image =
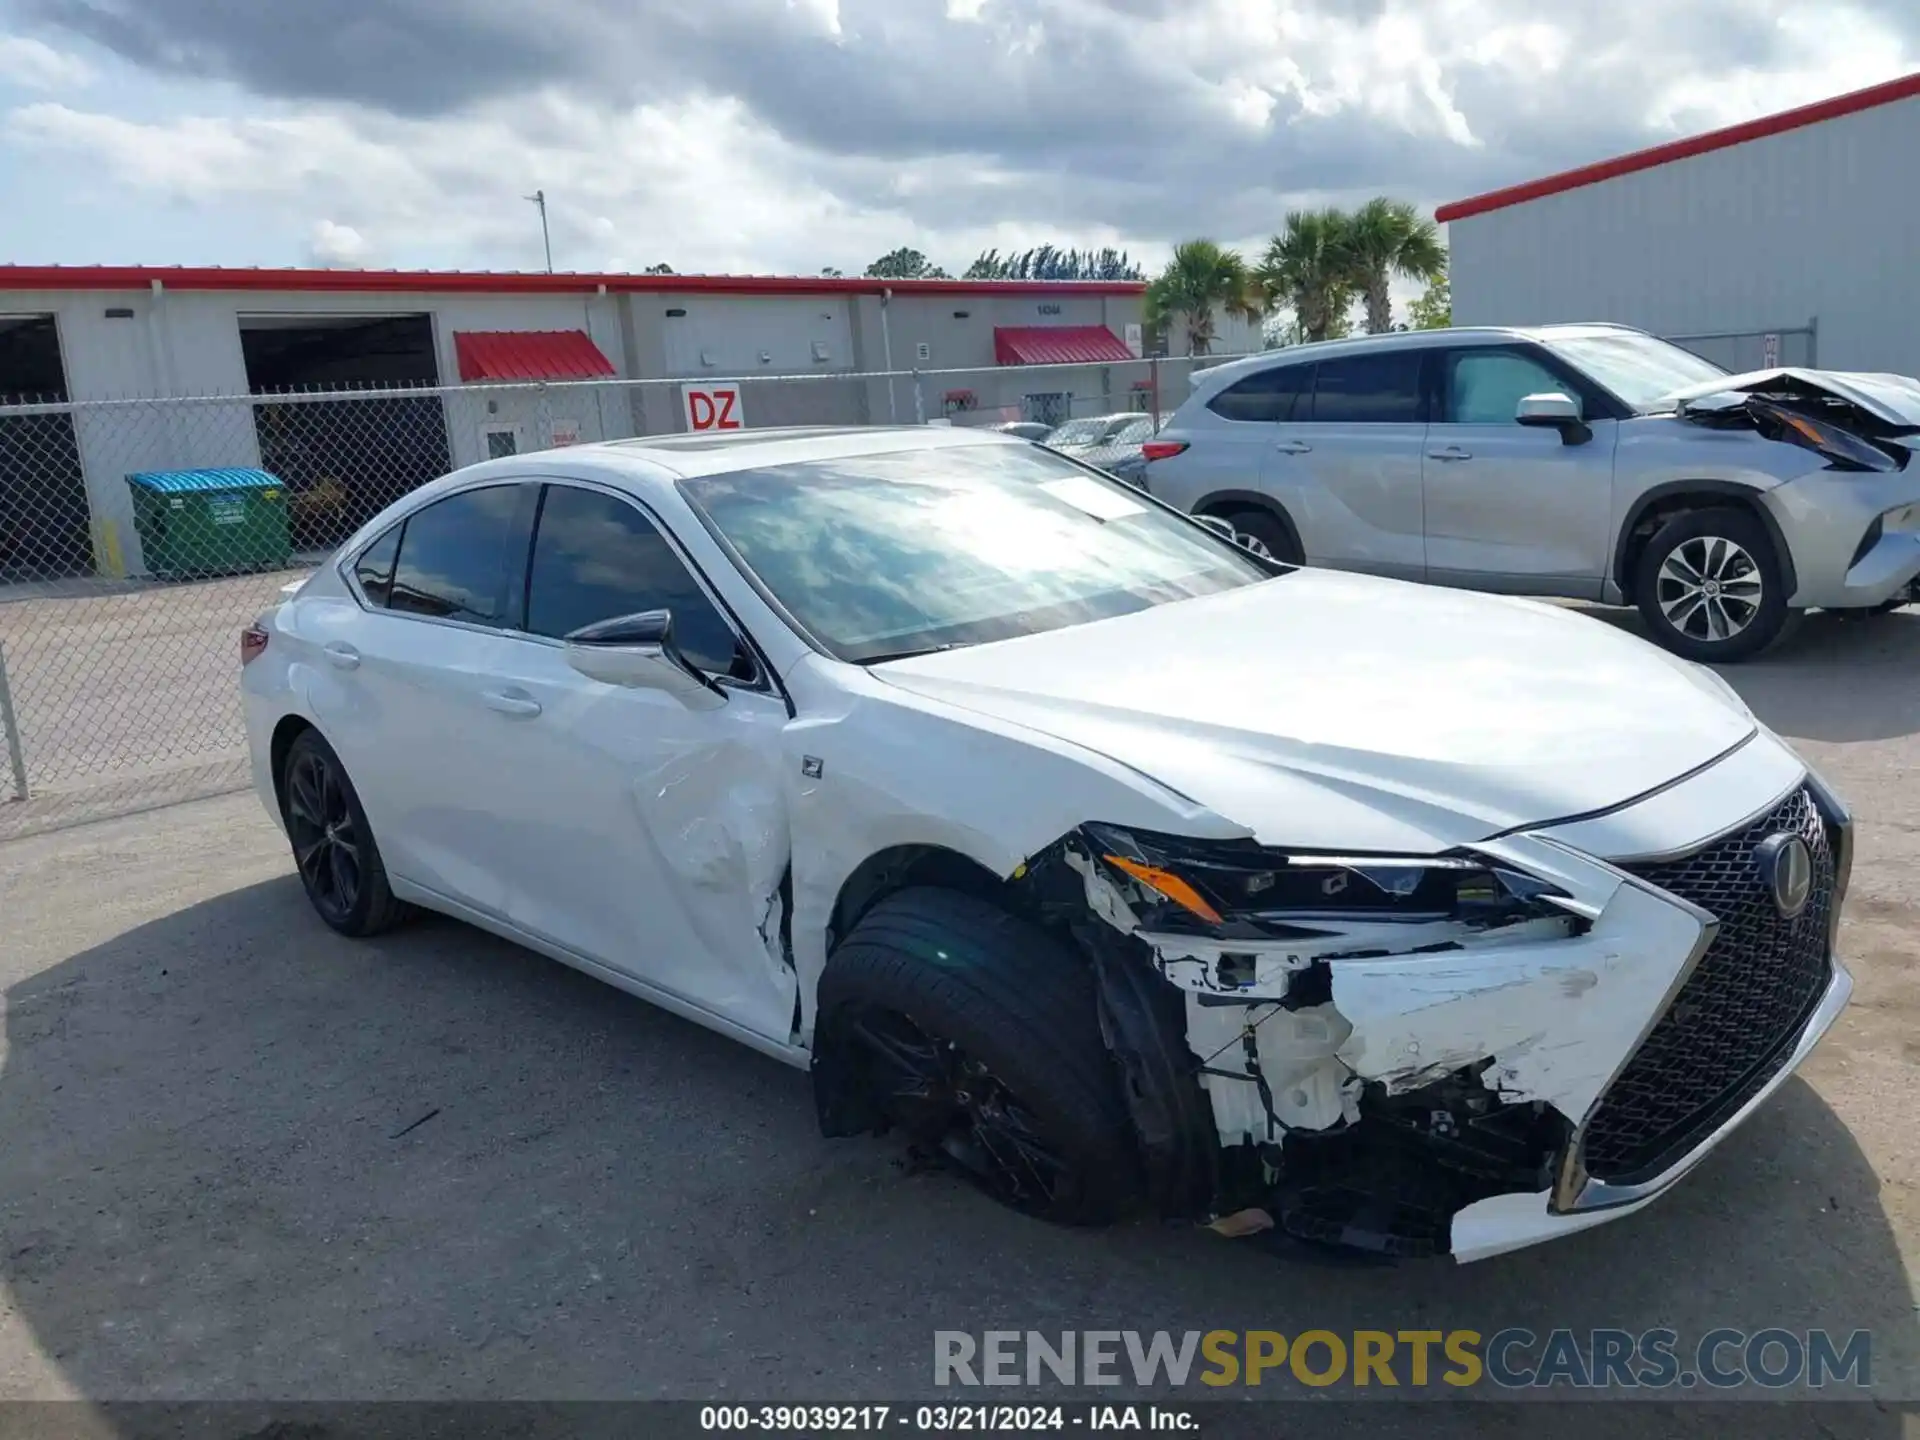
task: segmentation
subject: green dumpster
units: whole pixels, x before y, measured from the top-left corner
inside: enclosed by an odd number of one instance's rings
[[[134,473],[128,479],[145,567],[155,577],[183,579],[288,567],[291,554],[283,483],[269,472],[250,467]]]

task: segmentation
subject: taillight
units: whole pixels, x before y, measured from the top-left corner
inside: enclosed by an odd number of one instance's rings
[[[1170,458],[1182,453],[1190,447],[1188,442],[1152,440],[1142,444],[1142,452],[1146,461],[1150,462]]]
[[[266,651],[269,641],[269,631],[261,624],[256,622],[243,629],[240,640],[240,655],[242,665],[248,664]]]

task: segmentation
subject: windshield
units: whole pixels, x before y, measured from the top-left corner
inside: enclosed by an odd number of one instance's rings
[[[990,443],[840,458],[685,479],[680,490],[736,552],[748,570],[817,642],[840,659],[863,663],[1056,629],[1260,582],[1271,574],[1236,545],[1140,497],[1137,492],[1043,450]]]
[[[1074,445],[1089,445],[1098,442],[1113,422],[1108,418],[1100,417],[1069,421],[1057,427],[1047,435],[1045,443],[1053,446]]]
[[[1642,334],[1618,333],[1602,335],[1544,337],[1548,348],[1560,354],[1637,411],[1647,411],[1676,390],[1727,375],[1728,371],[1671,343]]]

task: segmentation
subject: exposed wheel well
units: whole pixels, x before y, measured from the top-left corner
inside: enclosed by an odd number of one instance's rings
[[[1007,883],[985,867],[961,853],[934,845],[906,845],[888,848],[869,857],[843,882],[833,910],[828,938],[828,951],[876,904],[890,894],[910,887],[929,886],[967,893],[999,904],[1006,898]]]
[[[1693,481],[1658,488],[1643,496],[1619,533],[1612,576],[1622,595],[1632,601],[1635,573],[1648,543],[1663,525],[1681,514],[1707,509],[1737,509],[1751,514],[1760,521],[1773,545],[1787,595],[1792,596],[1798,588],[1792,555],[1775,519],[1752,488],[1731,482]]]
[[[283,718],[276,726],[270,741],[270,764],[276,798],[284,808],[285,799],[283,778],[286,756],[296,738],[304,732],[316,728],[301,716],[290,715]]]

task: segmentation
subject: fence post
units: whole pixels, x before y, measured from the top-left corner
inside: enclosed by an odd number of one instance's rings
[[[30,795],[23,751],[6,668],[4,643],[0,643],[0,730],[4,730],[13,783],[14,797],[24,802]]]
[[[534,437],[533,450],[544,450],[551,448],[554,442],[550,392],[547,382],[540,381],[537,389],[536,424],[539,433]]]
[[[914,401],[915,423],[919,425],[926,425],[927,419],[925,400],[921,373],[916,367],[912,372],[914,392]]]
[[[1818,364],[1817,338],[1818,328],[1818,316],[1810,316],[1807,324],[1808,346],[1808,368],[1817,368]]]
[[[1153,417],[1153,431],[1157,435],[1161,428],[1161,416],[1159,366],[1159,356],[1157,350],[1149,359],[1149,377],[1150,401]]]

